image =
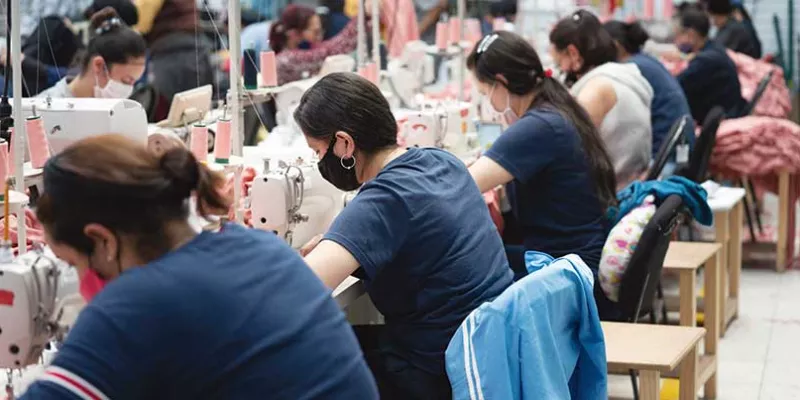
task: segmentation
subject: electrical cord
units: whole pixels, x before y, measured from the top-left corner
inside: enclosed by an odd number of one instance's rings
[[[10,147],[11,139],[9,129],[13,124],[13,120],[11,117],[12,111],[12,107],[9,101],[9,83],[11,76],[11,31],[12,17],[11,0],[6,0],[7,13],[6,28],[6,59],[4,69],[4,84],[2,96],[0,99],[0,138],[5,139]],[[21,74],[22,71],[17,72]]]

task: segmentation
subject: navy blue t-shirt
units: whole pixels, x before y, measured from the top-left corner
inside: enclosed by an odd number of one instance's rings
[[[656,156],[672,125],[680,118],[691,114],[690,108],[685,95],[677,80],[671,75],[661,62],[646,54],[640,53],[630,57],[629,61],[635,64],[653,89],[654,96],[651,105],[651,117],[653,141],[652,148],[652,156]],[[695,139],[693,121],[690,126],[685,127],[686,138],[691,148]]]
[[[556,111],[544,108],[536,108],[528,111],[499,137],[484,155],[500,165],[515,178],[506,185],[507,194],[525,249],[543,252],[557,258],[572,253],[579,255],[592,270],[596,272],[607,233],[605,211],[599,201],[579,135],[574,125]]]
[[[444,353],[452,336],[467,315],[481,304],[497,296],[511,284],[512,279],[499,234],[491,219],[485,201],[464,163],[450,153],[434,148],[411,148],[385,166],[374,179],[364,184],[359,193],[335,220],[325,238],[344,246],[361,265],[366,275],[367,290],[376,307],[386,318],[387,336],[383,339],[391,347],[390,351],[416,367],[435,374],[444,374]]]
[[[109,283],[82,312],[43,380],[32,385],[22,399],[77,399],[74,382],[86,381],[84,387],[113,399],[330,399],[378,399],[376,387],[352,330],[330,293],[295,251],[273,234],[227,224],[220,233],[204,232],[182,247],[145,266],[131,269]]]
[[[709,111],[715,106],[721,106],[729,117],[737,117],[746,103],[741,96],[741,88],[736,67],[722,46],[712,41],[708,41],[689,63],[686,69],[676,77],[685,94],[693,116],[696,121],[703,123]]]

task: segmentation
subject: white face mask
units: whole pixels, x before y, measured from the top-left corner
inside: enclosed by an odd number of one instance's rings
[[[515,112],[511,108],[511,104],[510,94],[507,94],[507,98],[506,107],[503,111],[497,111],[491,103],[491,98],[495,88],[497,84],[495,83],[490,91],[489,95],[485,98],[489,108],[505,125],[507,127],[515,123],[519,118]]]
[[[94,88],[94,97],[97,98],[122,99],[128,98],[132,93],[134,88],[132,85],[128,85],[110,78],[108,71],[106,69],[106,75],[109,76],[108,82],[105,87],[100,87],[96,77],[96,84]]]

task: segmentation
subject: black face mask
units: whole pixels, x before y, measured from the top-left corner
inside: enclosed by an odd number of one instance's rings
[[[318,166],[320,172],[323,178],[339,189],[345,191],[352,191],[357,189],[362,185],[357,180],[355,168],[355,158],[351,158],[347,159],[339,158],[335,155],[333,148],[337,138],[334,137],[324,157],[319,161]]]

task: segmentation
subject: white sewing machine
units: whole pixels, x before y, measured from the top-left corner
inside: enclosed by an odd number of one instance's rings
[[[477,110],[475,106],[469,103],[450,101],[436,102],[417,100],[422,106],[422,110],[399,110],[394,114],[400,126],[400,136],[405,142],[405,146],[410,147],[414,146],[423,147],[441,147],[460,155],[470,150],[468,135],[474,132],[474,126],[472,122],[477,116]]]
[[[11,262],[0,263],[0,330],[0,369],[17,369],[39,363],[43,352],[51,341],[61,341],[84,303],[78,291],[78,279],[76,271],[58,259],[48,249],[38,249],[15,259]],[[68,319],[63,317],[69,313]]]
[[[402,56],[399,58],[389,60],[386,73],[387,79],[383,81],[385,86],[398,97],[398,99],[404,106],[414,108],[418,107],[416,95],[422,92],[423,87],[435,80],[434,58],[425,52],[428,46],[425,42],[419,41],[413,41],[406,44]]]
[[[270,154],[260,153],[264,162],[264,172],[258,174],[252,183],[248,200],[252,214],[252,225],[256,228],[274,232],[296,248],[303,246],[316,235],[326,232],[332,221],[345,205],[345,193],[322,178],[316,162],[312,161],[311,151],[299,151],[295,149],[286,149],[282,154],[274,151]]]
[[[57,154],[72,143],[87,137],[111,133],[121,134],[144,144],[147,142],[148,125],[145,111],[138,102],[126,99],[65,98],[28,98],[23,100],[24,115],[28,117],[34,115],[34,108],[36,114],[42,117],[47,137],[52,154]]]

